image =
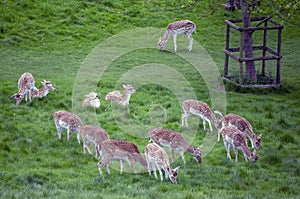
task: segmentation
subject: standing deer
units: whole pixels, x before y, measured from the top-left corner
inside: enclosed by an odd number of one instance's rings
[[[139,162],[144,168],[147,168],[147,163],[145,158],[140,152],[135,144],[131,142],[120,140],[113,140],[109,139],[104,141],[99,144],[99,150],[102,157],[102,158],[98,163],[98,168],[101,175],[102,175],[102,166],[105,165],[106,169],[106,171],[110,174],[109,166],[109,162],[112,160],[120,160],[121,168],[120,172],[122,175],[122,171],[124,166],[122,161],[127,161],[134,173],[136,173],[137,172],[135,167],[134,164],[135,161]]]
[[[25,101],[27,101],[28,97],[31,103],[33,91],[34,89],[35,81],[33,75],[30,73],[25,73],[19,78],[18,83],[18,87],[19,91],[10,97],[17,99],[16,100],[16,105],[19,105],[25,97]]]
[[[88,146],[91,144],[94,144],[96,154],[95,157],[96,159],[100,156],[99,151],[99,144],[103,141],[109,139],[109,135],[108,134],[105,130],[100,127],[91,125],[85,125],[80,128],[80,131],[83,141],[84,156],[86,153],[86,148],[91,156],[92,153]]]
[[[188,121],[187,123],[188,118],[190,115],[191,114],[198,116],[203,120],[203,125],[204,131],[206,127],[205,125],[207,120],[210,128],[210,132],[212,132],[212,129],[211,120],[217,129],[220,128],[220,122],[216,117],[207,104],[201,101],[193,100],[186,100],[182,102],[182,108],[184,112],[182,116],[182,126],[184,126],[184,123],[187,127],[188,125]]]
[[[177,49],[177,46],[176,41],[177,35],[182,34],[186,34],[189,40],[189,44],[188,49],[190,52],[192,49],[193,42],[192,33],[196,31],[196,27],[195,23],[189,20],[182,20],[174,22],[173,22],[168,25],[164,34],[162,38],[160,38],[158,44],[160,51],[163,51],[163,49],[166,43],[170,36],[174,37],[173,38],[174,46],[174,50],[176,53]]]
[[[106,95],[105,100],[109,100],[113,101],[118,104],[125,105],[123,106],[128,106],[130,100],[131,94],[135,93],[136,91],[132,85],[126,84],[128,85],[122,85],[122,86],[124,89],[124,93],[122,94],[121,95],[120,91],[114,91],[110,92]]]
[[[254,134],[251,124],[244,118],[238,115],[234,114],[227,114],[221,119],[222,125],[223,127],[228,126],[233,126],[240,130],[242,132],[250,139],[252,148],[260,149],[261,137],[261,135],[258,136]],[[220,140],[220,130],[218,133],[218,143]]]
[[[63,129],[67,129],[67,140],[71,139],[70,138],[70,133],[72,132],[76,132],[77,136],[78,143],[80,144],[80,129],[83,125],[79,117],[76,115],[72,113],[62,110],[55,112],[53,115],[54,122],[56,126],[58,133],[58,138],[61,139],[61,134],[63,130]]]
[[[90,106],[94,108],[99,108],[101,104],[100,103],[99,97],[98,97],[97,93],[93,92],[91,92],[87,95],[84,96],[86,97],[85,100],[82,102],[82,106]]]
[[[36,98],[41,98],[46,96],[49,92],[49,91],[53,91],[57,89],[56,88],[52,86],[51,82],[49,81],[44,80],[41,82],[43,85],[44,86],[40,89],[36,89],[38,88],[34,87],[33,96],[31,97]]]
[[[170,148],[171,155],[172,159],[172,162],[174,162],[174,150],[178,150],[182,159],[185,165],[185,162],[186,164],[184,157],[184,151],[188,152],[189,153],[195,158],[198,163],[201,163],[201,157],[202,153],[200,147],[194,148],[190,145],[187,142],[181,134],[175,131],[163,128],[155,128],[151,130],[150,130],[148,134],[149,134],[149,140],[161,146],[165,146]]]
[[[161,169],[163,169],[165,173],[165,179],[169,178],[170,179],[172,183],[177,183],[177,177],[180,166],[179,166],[174,169],[172,169],[170,165],[168,156],[164,149],[155,143],[151,143],[146,146],[144,150],[146,158],[148,165],[148,172],[150,176],[151,174],[151,170],[152,170],[156,179],[158,179],[157,177],[156,168],[157,168],[160,174],[161,181],[163,181],[163,177]]]
[[[252,162],[256,162],[258,158],[257,153],[256,155],[255,149],[253,153],[249,150],[245,136],[242,132],[235,127],[231,126],[228,126],[223,128],[219,131],[222,135],[224,144],[227,154],[227,158],[230,159],[231,159],[230,152],[230,148],[232,145],[235,155],[235,160],[237,163],[238,159],[238,150],[240,150],[243,152],[244,158],[247,163],[248,159],[252,161]]]

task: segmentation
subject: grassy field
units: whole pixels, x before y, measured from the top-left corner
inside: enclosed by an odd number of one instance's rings
[[[219,6],[205,1],[194,3],[190,1],[67,1],[22,1],[0,1],[0,93],[0,110],[0,198],[184,198],[300,198],[300,151],[299,147],[300,139],[300,80],[299,76],[300,68],[300,27],[284,23],[282,46],[282,88],[259,91],[242,90],[231,88],[224,91],[215,70],[223,71],[225,38],[225,30],[224,19],[240,18],[239,12],[230,13]],[[172,167],[180,166],[178,184],[158,180],[144,172],[136,174],[131,173],[128,164],[124,164],[126,172],[120,175],[118,161],[111,164],[111,174],[99,175],[96,159],[90,156],[84,156],[82,146],[77,143],[76,137],[73,133],[69,142],[64,131],[61,140],[58,139],[52,116],[54,112],[62,109],[77,113],[85,124],[92,123],[106,129],[111,138],[128,140],[136,143],[141,152],[148,142],[147,129],[159,126],[174,129],[184,134],[193,146],[205,145],[206,149],[202,164],[198,164],[189,154],[185,155],[187,163],[185,166],[177,153]],[[257,163],[245,162],[240,151],[238,163],[228,160],[222,143],[216,143],[216,128],[213,136],[203,130],[202,121],[195,117],[189,119],[190,128],[181,128],[181,99],[194,97],[207,103],[216,109],[241,115],[250,121],[256,134],[263,134],[261,150],[257,151],[259,158]],[[187,53],[187,37],[178,36],[179,51],[175,55],[171,39],[167,44],[165,52],[159,53],[156,44],[168,23],[179,19],[189,19],[197,23],[197,31],[193,36],[195,42],[192,52]],[[18,107],[10,96],[17,92],[17,80],[25,72],[30,72],[34,75],[37,88],[41,87],[40,81],[49,79],[57,89],[44,98],[22,103]],[[129,111],[104,100],[105,94],[115,89],[120,90],[123,83],[132,83],[138,91],[131,98]],[[82,108],[80,104],[86,94],[91,91],[97,91],[101,100],[101,107],[96,110]]]

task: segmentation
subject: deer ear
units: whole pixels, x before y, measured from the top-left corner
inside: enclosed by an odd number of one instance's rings
[[[126,85],[124,84],[121,86],[124,88],[126,88]]]
[[[262,134],[260,134],[259,136],[261,139],[262,135]]]
[[[174,169],[176,172],[180,169],[180,166],[179,166]]]
[[[11,98],[16,98],[14,97],[18,94],[16,93],[12,95]]]

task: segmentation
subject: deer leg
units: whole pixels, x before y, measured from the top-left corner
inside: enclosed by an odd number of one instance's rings
[[[184,151],[182,151],[184,150],[180,151],[180,155],[184,163],[185,164],[186,164],[184,156]]]
[[[135,174],[136,173],[137,173],[136,169],[134,165],[134,161],[135,160],[132,159],[128,160],[129,165]]]
[[[153,172],[156,179],[158,179],[156,171],[156,165],[152,163],[151,162]]]
[[[188,47],[189,53],[192,49],[193,41],[192,34],[187,34],[189,41],[189,45]]]
[[[79,145],[80,143],[80,132],[77,132],[77,138]]]
[[[120,173],[121,175],[124,167],[124,164],[122,160],[120,160]]]
[[[234,146],[233,148],[235,155],[235,161],[238,162],[238,151]]]
[[[70,130],[71,129],[67,128],[67,138],[68,142],[70,138]]]
[[[170,147],[171,157],[171,161],[173,164],[174,160],[174,149],[171,145]]]
[[[173,36],[174,48],[175,53],[177,50],[177,45],[176,38],[177,40],[177,35],[176,32]]]
[[[186,125],[188,128],[188,122],[187,121],[190,114],[189,112],[185,112],[182,116],[182,126]]]
[[[206,119],[208,123],[210,128],[210,132],[212,132],[212,128],[211,121],[208,119]]]

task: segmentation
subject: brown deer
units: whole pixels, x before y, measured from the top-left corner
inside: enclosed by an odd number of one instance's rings
[[[230,148],[232,145],[235,155],[235,160],[237,163],[238,159],[238,150],[240,150],[243,152],[244,158],[247,163],[248,159],[252,161],[252,162],[256,162],[258,158],[257,153],[256,155],[255,149],[253,153],[249,150],[245,136],[242,132],[235,127],[231,126],[228,126],[223,128],[219,131],[222,135],[224,144],[227,154],[227,158],[230,159],[231,159],[230,152]]]
[[[99,151],[99,144],[103,141],[109,139],[109,135],[108,134],[105,130],[100,127],[92,125],[85,125],[80,128],[80,131],[83,141],[84,156],[86,153],[86,148],[91,156],[92,154],[92,153],[88,146],[91,144],[94,144],[95,150],[96,155],[95,156],[96,159],[100,156]]]
[[[188,118],[190,115],[191,114],[198,116],[203,120],[203,125],[204,131],[206,127],[205,125],[207,121],[208,123],[210,128],[210,132],[212,132],[212,128],[211,121],[212,121],[216,128],[219,129],[221,124],[219,120],[216,117],[207,104],[201,101],[193,100],[186,100],[182,102],[182,108],[184,112],[182,116],[182,126],[184,126],[184,125],[188,126],[188,121],[187,123]]]
[[[174,46],[174,50],[176,53],[177,49],[177,45],[176,41],[177,35],[182,34],[186,34],[189,40],[189,44],[188,49],[190,52],[192,49],[193,42],[192,33],[196,31],[196,27],[195,23],[189,20],[179,20],[181,21],[176,21],[171,23],[167,26],[166,30],[162,38],[160,38],[158,44],[160,51],[163,51],[163,49],[167,41],[171,35],[173,38]]]
[[[172,158],[172,162],[174,162],[174,150],[178,150],[182,159],[185,165],[185,162],[186,164],[184,157],[184,151],[188,152],[189,153],[195,158],[198,163],[201,163],[201,157],[202,153],[200,147],[195,148],[188,144],[187,142],[181,134],[173,130],[171,130],[163,128],[155,128],[151,130],[150,130],[148,134],[149,134],[149,140],[161,146],[165,146],[170,148],[171,156]]]
[[[70,138],[70,133],[72,132],[76,132],[77,136],[78,143],[80,144],[80,129],[83,125],[79,117],[76,115],[72,113],[62,110],[55,112],[53,115],[54,122],[56,126],[58,133],[58,138],[61,139],[61,134],[63,130],[63,129],[67,129],[67,140],[71,139]]]
[[[169,178],[170,179],[172,183],[177,183],[177,179],[178,171],[180,167],[179,166],[174,169],[172,169],[170,165],[168,156],[164,149],[155,143],[151,143],[146,146],[144,150],[146,158],[148,165],[148,172],[150,176],[151,174],[151,170],[152,170],[156,179],[158,179],[157,177],[156,168],[157,168],[160,174],[161,181],[163,181],[163,175],[161,169],[163,169],[165,173],[165,179]]]
[[[91,92],[87,95],[85,95],[86,98],[85,99],[82,103],[82,106],[90,106],[94,108],[99,108],[101,104],[97,93],[93,92]]]
[[[35,81],[33,75],[30,73],[25,73],[19,78],[18,83],[18,87],[19,91],[10,97],[17,99],[16,100],[16,105],[19,105],[25,97],[25,101],[27,101],[28,97],[31,103],[32,100],[32,97],[34,89]]]
[[[145,158],[140,152],[135,144],[131,142],[120,140],[113,140],[109,139],[104,141],[99,144],[99,150],[102,157],[102,158],[98,163],[98,168],[101,175],[102,175],[102,168],[104,164],[106,168],[106,171],[110,174],[109,166],[109,162],[112,160],[120,160],[121,168],[120,173],[122,174],[123,169],[124,165],[123,166],[123,161],[127,161],[134,173],[136,173],[137,172],[135,167],[134,164],[135,161],[139,162],[146,170],[147,166],[147,163]]]
[[[105,100],[110,100],[118,104],[125,105],[123,106],[128,106],[129,104],[130,99],[132,94],[136,92],[136,91],[132,85],[126,84],[128,85],[122,85],[122,86],[124,89],[124,93],[122,94],[121,95],[120,91],[114,91],[110,92],[106,95]]]
[[[252,148],[260,149],[261,137],[261,135],[258,136],[254,134],[251,124],[244,118],[238,115],[234,114],[231,113],[226,115],[221,119],[222,125],[223,127],[228,126],[233,126],[237,128],[242,132],[250,139]],[[218,131],[218,143],[220,140],[220,134]]]
[[[46,96],[49,92],[49,91],[53,91],[57,89],[53,86],[52,85],[50,81],[43,80],[41,83],[43,84],[43,87],[40,89],[36,89],[38,88],[34,87],[33,96],[31,97],[36,98],[41,98]]]

